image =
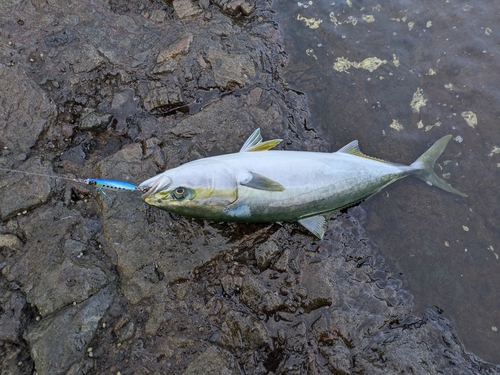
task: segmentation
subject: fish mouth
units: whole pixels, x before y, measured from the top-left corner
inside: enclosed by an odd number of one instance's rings
[[[155,194],[160,191],[168,187],[172,182],[172,181],[169,177],[161,175],[156,176],[151,178],[141,183],[138,187],[141,190],[145,192],[140,198],[144,200]]]

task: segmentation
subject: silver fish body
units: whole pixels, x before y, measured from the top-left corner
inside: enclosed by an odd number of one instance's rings
[[[181,215],[218,221],[267,222],[298,221],[318,237],[322,238],[328,220],[334,212],[353,204],[375,193],[390,184],[409,175],[414,175],[449,192],[465,196],[436,176],[432,169],[435,161],[445,148],[451,136],[443,137],[414,163],[409,166],[383,161],[362,154],[355,140],[335,153],[302,152],[296,151],[266,151],[277,144],[278,140],[263,142],[258,128],[245,144],[240,152],[196,160],[167,171],[143,182],[138,187],[148,191],[142,197],[146,203]]]

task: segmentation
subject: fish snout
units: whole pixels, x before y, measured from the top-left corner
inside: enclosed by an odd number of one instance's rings
[[[172,182],[172,181],[169,177],[161,175],[156,176],[151,178],[141,183],[138,187],[141,190],[145,192],[140,198],[145,199],[168,187]]]

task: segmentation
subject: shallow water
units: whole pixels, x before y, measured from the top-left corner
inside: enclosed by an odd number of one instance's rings
[[[436,165],[435,172],[470,197],[462,198],[425,185],[417,179],[409,178],[393,185],[360,205],[367,212],[366,229],[370,239],[380,246],[380,251],[414,296],[417,315],[432,305],[451,319],[466,349],[491,362],[500,363],[500,230],[499,226],[500,134],[498,130],[500,87],[497,15],[500,10],[500,2],[482,0],[471,3],[451,0],[435,1],[329,1],[274,3],[276,18],[284,30],[289,61],[285,78],[290,87],[306,93],[311,110],[312,123],[308,124],[321,138],[330,141],[332,152],[354,139],[359,139],[361,150],[369,155],[407,164],[411,163],[435,141],[448,133],[454,137]]]

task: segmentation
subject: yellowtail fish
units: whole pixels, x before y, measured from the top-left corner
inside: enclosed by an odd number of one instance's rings
[[[398,180],[411,175],[451,193],[465,197],[466,195],[455,189],[437,176],[433,170],[434,164],[449,142],[451,134],[441,138],[412,164],[408,166],[378,159],[365,155],[360,151],[357,141],[353,141],[336,152],[328,153],[270,150],[282,140],[263,141],[258,128],[245,143],[239,152],[196,160],[166,171],[141,183],[138,188],[147,192],[141,198],[148,204],[180,215],[216,221],[257,222],[298,222],[319,238],[323,237],[328,221],[335,212],[358,202]]]

